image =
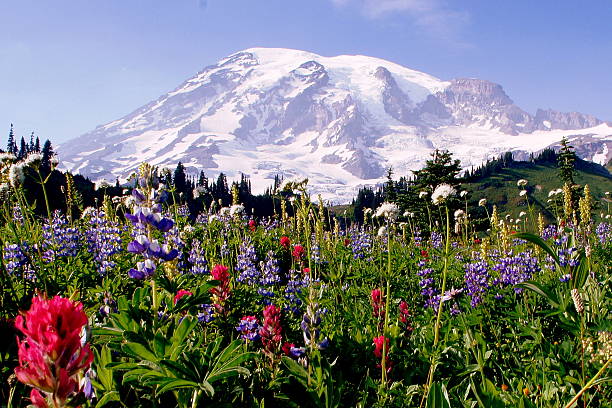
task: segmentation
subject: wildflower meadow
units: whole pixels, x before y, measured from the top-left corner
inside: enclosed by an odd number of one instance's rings
[[[68,203],[75,203],[71,187],[51,192],[39,164],[41,157],[33,155],[21,163],[2,155],[2,185],[0,299],[0,407],[229,407],[611,407],[610,364],[612,357],[611,289],[612,240],[609,195],[594,195],[586,185],[579,189],[562,182],[549,193],[551,213],[544,215],[532,204],[529,179],[516,181],[516,198],[524,203],[518,216],[503,214],[494,203],[446,182],[416,192],[417,210],[406,210],[400,201],[391,199],[361,213],[358,223],[328,209],[320,198],[309,197],[307,180],[290,180],[275,188],[271,216],[260,216],[244,206],[234,188],[231,203],[213,202],[198,213],[191,212],[173,186],[163,182],[156,168],[144,163],[121,195],[104,198],[83,210],[71,204],[57,210],[49,198],[64,194]],[[35,204],[24,192],[23,183],[28,177],[42,189]],[[474,226],[474,213],[486,214],[484,229]],[[467,205],[469,193],[479,205]]]

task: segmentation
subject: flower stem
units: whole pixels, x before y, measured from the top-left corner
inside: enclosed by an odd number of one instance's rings
[[[583,393],[589,389],[591,387],[592,387],[595,382],[605,371],[609,365],[612,361],[612,359],[608,359],[608,360],[602,367],[577,394],[572,399],[564,408],[569,408],[573,406]]]

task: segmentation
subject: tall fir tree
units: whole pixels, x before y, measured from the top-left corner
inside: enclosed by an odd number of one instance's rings
[[[567,139],[564,136],[561,141],[561,148],[557,157],[557,165],[559,169],[559,176],[563,182],[571,185],[575,184],[574,180],[575,172],[575,163],[577,158],[574,151],[574,147],[570,145]]]
[[[7,148],[7,152],[13,154],[13,155],[17,155],[18,151],[17,146],[15,141],[13,124],[11,123],[8,137]]]
[[[42,151],[41,170],[45,171],[46,172],[50,172],[51,170],[51,158],[53,157],[54,153],[53,148],[51,142],[47,139],[44,144],[43,147]]]
[[[34,152],[40,153],[41,152],[40,141],[39,137],[36,137],[35,145],[34,148]]]
[[[431,154],[432,159],[426,161],[424,168],[414,172],[416,184],[423,189],[427,189],[431,191],[437,186],[445,183],[454,186],[458,184],[457,176],[461,169],[460,162],[457,158],[453,160],[452,155],[448,150],[441,151],[437,149]]]
[[[31,132],[30,139],[28,146],[28,153],[36,152],[35,151],[34,133],[35,132]]]
[[[387,180],[384,185],[384,194],[385,200],[389,202],[393,202],[395,201],[397,197],[396,190],[393,179],[392,178],[393,174],[393,170],[390,166],[387,171]]]
[[[23,136],[22,136],[20,141],[20,145],[19,150],[17,156],[20,160],[26,157],[28,153],[27,145]]]

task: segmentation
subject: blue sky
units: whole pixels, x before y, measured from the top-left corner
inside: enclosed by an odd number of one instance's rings
[[[80,135],[99,125],[119,118],[172,89],[204,67],[236,51],[255,46],[302,49],[324,55],[361,54],[384,58],[444,79],[459,77],[475,77],[500,83],[516,104],[533,113],[537,107],[594,114],[604,120],[612,120],[612,6],[610,0],[571,1],[567,0],[509,1],[473,0],[455,1],[433,0],[120,0],[9,0],[0,4],[0,146],[4,146],[10,123],[14,123],[17,134],[27,136],[32,130],[42,138],[59,143]]]

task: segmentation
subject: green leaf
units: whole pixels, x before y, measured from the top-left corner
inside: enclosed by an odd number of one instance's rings
[[[530,242],[538,246],[554,259],[557,265],[560,265],[559,259],[557,253],[540,237],[536,235],[531,233],[521,232],[522,233],[517,233],[511,236],[514,238],[522,239]]]
[[[95,407],[95,408],[99,408],[104,406],[109,403],[115,401],[120,401],[120,396],[118,392],[116,391],[111,391],[106,393],[99,399],[99,400]]]
[[[546,299],[550,305],[554,308],[559,308],[560,306],[557,296],[552,293],[545,288],[540,284],[531,280],[530,282],[526,282],[518,284],[517,283],[517,287],[520,287],[528,289],[538,294]]]
[[[157,363],[158,359],[148,348],[141,344],[137,343],[127,343],[122,346],[122,350],[129,355],[140,359],[149,361]]]
[[[429,390],[427,398],[426,408],[451,408],[448,393],[444,385],[437,382],[433,382]]]
[[[176,379],[168,377],[163,377],[165,378],[159,380],[158,385],[160,385],[156,392],[159,394],[169,391],[182,388],[199,388],[200,386],[197,382],[189,381],[180,379]]]

